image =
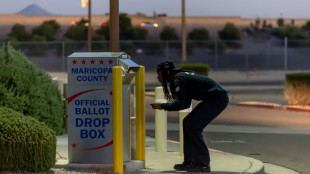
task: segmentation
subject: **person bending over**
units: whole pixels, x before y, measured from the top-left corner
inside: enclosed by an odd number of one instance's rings
[[[162,84],[165,96],[169,102],[167,103],[152,103],[151,105],[153,109],[172,111],[179,111],[190,107],[192,99],[202,101],[183,119],[184,150],[184,160],[182,164],[176,164],[173,169],[194,172],[210,172],[210,155],[203,138],[203,129],[227,107],[229,101],[227,93],[217,82],[208,77],[191,72],[185,71],[176,67],[172,61],[164,61],[157,66],[157,77],[160,83]]]

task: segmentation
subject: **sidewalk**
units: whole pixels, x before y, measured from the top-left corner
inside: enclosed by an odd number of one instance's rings
[[[183,157],[181,157],[179,151],[178,153],[179,146],[178,142],[168,141],[167,146],[167,152],[155,152],[155,139],[150,137],[146,137],[146,152],[145,169],[142,169],[144,164],[138,161],[133,161],[125,163],[125,169],[124,173],[181,173],[181,171],[177,171],[173,169],[174,164],[181,163],[183,162]],[[264,166],[262,162],[258,160],[251,158],[237,155],[215,150],[210,148],[210,153],[212,161],[211,166],[212,173],[217,174],[235,174],[239,173],[260,174],[264,174]],[[94,173],[100,172],[101,173],[111,173],[113,170],[113,165],[105,164],[100,166],[99,164],[93,165],[86,164],[74,165],[68,164],[68,135],[62,135],[57,137],[57,162],[53,170],[57,173],[66,173],[72,170],[85,173],[89,172]]]

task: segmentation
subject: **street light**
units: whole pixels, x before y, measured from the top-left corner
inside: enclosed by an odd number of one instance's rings
[[[84,8],[86,7],[86,4],[88,4],[88,51],[91,52],[91,41],[92,43],[91,38],[91,0],[81,0],[81,7]]]

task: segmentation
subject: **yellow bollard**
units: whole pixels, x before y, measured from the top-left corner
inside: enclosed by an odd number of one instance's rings
[[[145,70],[144,66],[140,66],[140,68],[136,75],[135,80],[136,78],[136,159],[145,161]]]
[[[117,66],[112,68],[112,102],[113,122],[113,157],[114,169],[114,173],[123,173],[123,120],[122,116],[123,112],[122,89],[122,68]]]

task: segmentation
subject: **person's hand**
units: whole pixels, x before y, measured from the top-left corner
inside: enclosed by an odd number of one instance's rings
[[[151,105],[153,109],[157,109],[162,110],[161,105],[161,103],[151,103],[153,104],[149,104]]]

